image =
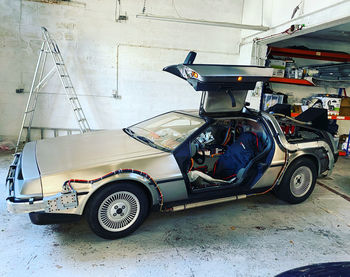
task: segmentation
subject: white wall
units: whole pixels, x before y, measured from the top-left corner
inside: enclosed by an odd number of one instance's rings
[[[69,4],[49,4],[23,0],[0,0],[0,7],[0,127],[0,135],[15,138],[19,130],[28,94],[16,94],[14,89],[19,88],[29,91],[41,40],[40,26],[46,26],[58,43],[88,119],[92,128],[119,128],[168,110],[199,107],[199,94],[193,91],[187,83],[161,70],[165,65],[181,63],[189,50],[198,51],[197,62],[236,63],[239,51],[240,30],[234,29],[155,21],[137,19],[135,15],[142,12],[144,0],[121,0],[123,14],[126,10],[129,19],[125,22],[119,23],[115,21],[116,0],[87,0],[73,1]],[[218,21],[241,22],[242,0],[222,0],[219,5],[216,1],[154,0],[146,2],[146,12],[162,16],[169,16]],[[44,90],[45,94],[40,95],[33,126],[42,126],[76,128],[73,114],[56,77]],[[117,87],[121,100],[112,97],[112,93]]]

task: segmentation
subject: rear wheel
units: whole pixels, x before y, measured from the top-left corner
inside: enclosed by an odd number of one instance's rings
[[[110,185],[97,192],[89,202],[86,215],[87,216],[87,220],[92,230],[99,236],[106,239],[117,239],[129,235],[139,227],[147,216],[149,211],[149,205],[147,196],[143,189],[133,183],[118,183],[113,185]]]
[[[315,164],[312,160],[300,158],[289,166],[279,186],[275,189],[275,193],[277,197],[287,202],[294,204],[300,203],[306,200],[311,194],[315,186],[316,179],[317,175],[317,169]]]

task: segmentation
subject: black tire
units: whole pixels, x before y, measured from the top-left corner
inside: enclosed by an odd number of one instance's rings
[[[311,194],[314,189],[316,181],[317,175],[317,168],[314,162],[307,158],[300,158],[289,166],[280,184],[274,190],[275,195],[280,199],[292,204],[297,204],[302,202],[306,200]]]
[[[134,183],[130,182],[124,182],[109,185],[95,193],[89,201],[86,212],[86,217],[90,227],[95,234],[106,239],[116,239],[127,236],[136,230],[143,222],[149,212],[149,201],[145,191],[141,187]]]
[[[338,151],[335,155],[334,153],[334,165],[338,160],[339,156],[339,152]]]

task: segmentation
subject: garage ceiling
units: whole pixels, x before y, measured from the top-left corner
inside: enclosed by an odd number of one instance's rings
[[[305,38],[328,40],[347,42],[349,42],[350,44],[350,22],[348,23],[329,28],[319,31],[303,35],[302,37]]]

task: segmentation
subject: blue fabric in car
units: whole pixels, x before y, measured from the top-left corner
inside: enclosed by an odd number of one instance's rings
[[[242,168],[246,167],[251,160],[262,150],[261,143],[259,138],[256,133],[250,132],[246,132],[241,134],[235,142],[228,146],[228,147],[224,154],[220,156],[214,167],[213,174],[214,178],[225,179],[229,179],[234,177],[238,172]]]

